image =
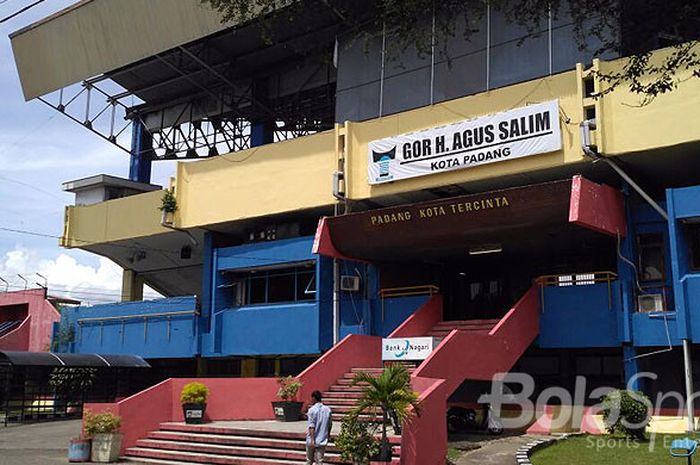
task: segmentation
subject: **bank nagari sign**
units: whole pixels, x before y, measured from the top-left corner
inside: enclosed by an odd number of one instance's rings
[[[409,338],[382,338],[382,361],[401,360],[425,360],[433,351],[435,344],[434,338],[430,337],[413,337]]]
[[[538,154],[561,150],[561,132],[559,122],[559,103],[555,100],[443,126],[374,141],[368,143],[369,161],[369,184],[378,184],[425,175],[466,168]]]

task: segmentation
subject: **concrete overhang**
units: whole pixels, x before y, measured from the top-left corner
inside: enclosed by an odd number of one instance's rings
[[[159,53],[213,34],[233,25],[233,23],[221,24],[221,15],[198,0],[83,0],[63,10],[17,31],[10,35],[13,51],[25,99],[30,100],[67,86],[139,61]]]

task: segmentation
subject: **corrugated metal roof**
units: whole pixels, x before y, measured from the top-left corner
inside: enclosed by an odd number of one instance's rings
[[[113,355],[37,352],[7,351],[0,351],[0,365],[23,366],[53,366],[76,367],[92,367],[96,368],[105,367],[119,367],[148,368],[152,367],[142,357],[134,355]]]

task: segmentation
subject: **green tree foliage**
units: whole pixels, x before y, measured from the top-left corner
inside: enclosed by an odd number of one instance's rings
[[[386,454],[389,447],[387,437],[387,426],[390,412],[394,414],[397,421],[403,424],[409,421],[414,412],[420,414],[420,406],[418,394],[411,389],[409,372],[403,365],[397,364],[387,367],[378,377],[367,373],[358,373],[353,379],[353,385],[363,385],[362,396],[354,410],[354,414],[368,413],[373,414],[381,413],[382,418],[381,425],[381,439],[382,455]]]
[[[348,462],[359,465],[368,463],[370,459],[379,453],[379,445],[375,437],[376,429],[376,425],[369,422],[360,421],[356,414],[345,415],[342,421],[340,433],[334,441],[335,445],[341,451],[341,461]]]
[[[206,404],[207,399],[209,395],[209,389],[204,384],[196,382],[192,382],[185,385],[182,390],[180,399],[182,404],[189,404],[202,405]]]
[[[603,56],[611,54],[630,56],[630,61],[621,72],[597,74],[607,85],[601,96],[623,86],[640,95],[646,104],[658,95],[672,91],[685,79],[700,78],[700,43],[700,2],[691,0],[488,0],[491,12],[499,12],[514,26],[524,27],[534,37],[545,29],[550,17],[555,20],[564,14],[572,19],[575,38],[581,50],[595,47],[594,55]],[[477,24],[486,14],[486,0],[378,0],[358,2],[343,0],[200,0],[221,13],[222,21],[243,24],[257,20],[267,43],[275,43],[275,32],[290,22],[306,19],[315,12],[330,9],[343,23],[347,32],[359,38],[371,38],[385,30],[391,33],[392,39],[388,45],[387,56],[397,58],[408,49],[415,49],[419,56],[425,56],[437,44],[437,52],[449,61],[448,39],[460,34],[468,41],[478,29],[457,26],[462,17],[468,25]],[[671,47],[671,52],[660,61],[652,61],[650,51],[662,46]],[[435,12],[434,28],[430,19]]]
[[[109,434],[117,432],[121,425],[121,418],[111,412],[107,412],[95,413],[89,410],[87,410],[84,417],[83,423],[84,431],[87,437],[92,437],[97,434]]]
[[[602,403],[604,424],[609,434],[620,433],[632,439],[643,440],[645,437],[645,429],[651,419],[650,415],[651,403],[648,397],[639,391],[619,390],[615,390],[608,393],[603,399]]]

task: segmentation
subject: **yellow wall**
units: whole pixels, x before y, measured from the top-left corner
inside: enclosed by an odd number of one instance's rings
[[[348,151],[346,171],[349,198],[361,199],[483,179],[548,168],[582,160],[579,142],[578,127],[582,113],[582,104],[576,70],[561,74],[507,87],[361,123],[348,123],[347,128]],[[559,98],[562,112],[571,118],[570,124],[562,123],[563,150],[547,154],[537,155],[439,174],[429,175],[373,186],[368,185],[368,142],[404,133],[438,126],[488,114],[525,106],[530,103],[538,103]]]
[[[350,199],[357,200],[479,180],[496,179],[502,176],[551,168],[584,161],[579,140],[579,124],[583,118],[582,73],[580,69],[362,123],[350,123],[326,132],[203,160],[179,163],[174,185],[178,202],[174,225],[183,228],[193,228],[330,205],[334,203],[332,192],[332,175],[342,151],[341,137],[345,137],[346,191]],[[560,100],[563,150],[555,152],[373,186],[368,185],[367,164],[367,143],[374,140],[553,99]],[[602,151],[609,155],[656,149],[692,141],[700,143],[700,111],[700,79],[684,82],[680,88],[642,108],[632,106],[638,98],[622,87],[595,103],[599,125],[594,138]],[[67,233],[70,237],[99,242],[151,235],[166,231],[159,225],[160,217],[157,209],[162,193],[154,192],[86,207],[69,207],[67,213]],[[624,61],[597,63],[601,70],[617,69]]]
[[[112,242],[135,237],[144,237],[171,231],[160,225],[161,213],[158,209],[161,203],[163,191],[154,191],[86,206],[66,206],[64,233],[60,244],[65,247],[83,247],[90,244]]]
[[[336,166],[335,143],[335,130],[233,153],[200,161],[179,163],[176,178],[176,195],[178,202],[178,210],[175,216],[175,224],[179,227],[188,228],[329,205],[333,203],[331,175]]]
[[[660,95],[642,107],[641,96],[629,92],[627,85],[622,85],[600,100],[603,141],[600,147],[605,154],[618,154],[643,151],[653,148],[667,147],[700,140],[700,79],[692,77],[690,71],[680,71],[675,78],[681,83],[670,93]],[[598,63],[602,73],[617,72],[626,62],[625,58],[619,60]],[[659,64],[662,58],[670,53],[669,48],[655,52],[652,63]],[[695,51],[700,54],[700,45],[695,45]]]
[[[196,0],[85,0],[80,3],[15,33],[11,36],[14,55],[25,97],[28,100],[80,81],[115,69],[219,31],[228,26],[221,24],[219,14]]]

